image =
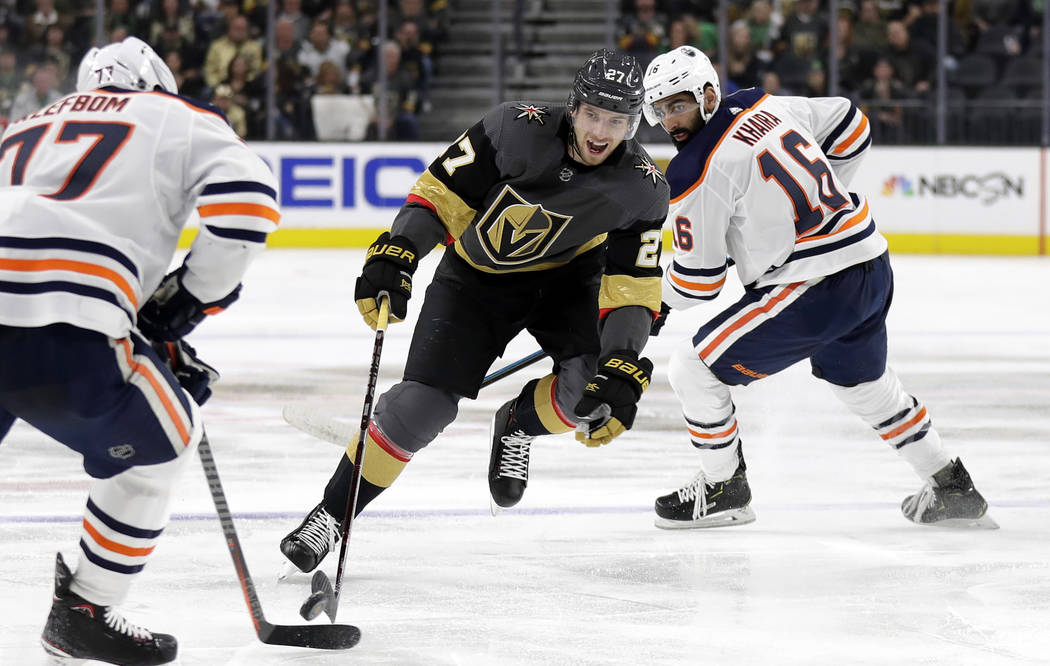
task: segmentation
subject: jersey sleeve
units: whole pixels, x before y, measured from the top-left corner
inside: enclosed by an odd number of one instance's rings
[[[779,97],[778,99],[787,105],[795,116],[809,128],[820,143],[820,147],[828,159],[837,176],[848,186],[871,145],[870,127],[867,117],[855,104],[843,97],[812,98],[794,97]]]
[[[492,111],[458,138],[429,165],[410,190],[401,214],[410,216],[418,214],[410,209],[422,207],[429,210],[438,219],[446,232],[446,245],[459,238],[472,222],[491,187],[503,179],[502,160],[498,147],[502,130],[503,106]]]
[[[663,217],[652,220],[640,220],[627,229],[610,232],[606,257],[606,267],[602,277],[599,295],[599,315],[603,318],[616,309],[629,306],[640,306],[649,309],[655,317],[661,309],[661,293],[660,280],[662,273],[660,261],[661,254]]]
[[[200,230],[185,261],[186,272],[182,282],[188,290],[203,302],[219,300],[236,288],[254,257],[264,249],[268,234],[277,228],[280,218],[276,195],[276,181],[268,166],[250,149],[218,115],[195,114],[190,127],[189,154],[186,166],[190,185],[188,195],[193,199],[200,218]]]
[[[662,298],[672,309],[684,309],[714,298],[719,294],[725,282],[728,265],[727,233],[735,205],[728,197],[733,190],[727,181],[725,188],[706,184],[671,201],[668,216],[674,241],[674,257],[664,274]],[[716,165],[711,165],[707,180],[729,180]]]

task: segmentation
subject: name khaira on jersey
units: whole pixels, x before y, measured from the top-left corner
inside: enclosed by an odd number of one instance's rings
[[[514,265],[524,263],[544,255],[560,235],[572,217],[549,211],[539,204],[531,204],[506,184],[475,227],[481,244],[490,260],[499,265]]]
[[[22,120],[29,120],[41,117],[59,114],[67,111],[74,112],[122,112],[130,101],[130,97],[109,95],[80,94],[75,96],[68,96],[47,107],[27,116]]]
[[[776,116],[768,111],[763,110],[759,110],[750,117],[742,121],[739,127],[735,130],[731,136],[735,139],[745,143],[749,146],[753,146],[759,140],[775,127],[781,124],[782,121]]]

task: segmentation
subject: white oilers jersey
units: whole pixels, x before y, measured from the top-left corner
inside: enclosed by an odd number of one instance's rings
[[[251,259],[264,247],[267,234],[275,229],[279,220],[274,177],[264,162],[239,139],[216,108],[166,93],[108,88],[66,96],[54,104],[9,125],[0,144],[0,324],[28,327],[64,322],[121,339],[135,326],[137,312],[157,287],[171,263],[180,233],[195,209],[200,215],[201,227],[186,263],[183,285],[203,303],[220,299],[237,287]]]
[[[885,238],[877,231],[866,198],[850,192],[847,186],[871,143],[866,116],[845,98],[778,97],[750,88],[727,97],[709,123],[671,160],[666,174],[672,192],[668,216],[674,238],[675,256],[664,277],[663,299],[673,308],[684,308],[715,297],[724,284],[727,268],[734,263],[742,284],[755,287],[800,282],[826,276],[882,254],[888,248]]]

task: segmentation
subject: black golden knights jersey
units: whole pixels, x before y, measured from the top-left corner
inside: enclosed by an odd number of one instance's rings
[[[477,270],[492,273],[547,270],[566,264],[578,256],[608,242],[599,305],[602,314],[616,308],[637,304],[658,313],[661,303],[661,229],[668,210],[669,188],[661,172],[636,140],[625,141],[599,166],[586,166],[567,156],[569,129],[565,105],[508,102],[495,108],[462,135],[428,167],[412,188],[402,213],[421,206],[434,212],[444,227],[449,248]]]

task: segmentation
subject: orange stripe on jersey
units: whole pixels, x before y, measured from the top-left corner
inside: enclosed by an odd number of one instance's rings
[[[891,431],[880,435],[881,439],[888,440],[904,432],[926,417],[926,410],[924,406],[912,419]]]
[[[798,244],[827,238],[845,231],[855,226],[868,218],[869,210],[869,206],[867,200],[865,200],[864,206],[853,216],[848,219],[840,228],[829,233],[803,238],[797,240]]]
[[[701,174],[697,181],[687,189],[679,196],[670,199],[670,203],[675,203],[681,200],[687,196],[699,186],[703,182],[714,154],[725,139],[730,136],[735,125],[741,122],[748,114],[744,113],[739,113],[726,129],[722,136],[708,154]],[[763,103],[767,98],[769,94],[765,94],[746,111],[750,111],[755,109]]]
[[[112,552],[131,557],[145,557],[152,553],[155,547],[141,548],[130,547],[111,540],[107,538],[100,533],[85,519],[83,521],[83,528],[92,538],[97,544]]]
[[[38,260],[20,259],[0,259],[0,269],[18,271],[30,272],[54,270],[61,270],[99,277],[110,281],[123,293],[137,311],[138,303],[134,291],[126,280],[118,273],[110,269],[90,263],[59,259]]]
[[[127,362],[133,371],[143,376],[154,390],[166,412],[171,419],[184,445],[188,445],[190,440],[190,434],[186,424],[181,420],[177,409],[163,390],[161,382],[147,365],[138,362],[134,360],[130,343],[126,337],[118,341],[124,350]]]
[[[751,310],[746,313],[720,334],[706,347],[700,351],[699,356],[706,361],[706,357],[716,348],[732,333],[746,324],[759,315],[767,312],[777,305],[795,290],[804,283],[802,282],[797,282],[785,286],[782,292],[773,298],[767,303],[763,307]]]
[[[861,122],[857,128],[841,143],[834,149],[832,151],[833,154],[841,154],[853,144],[865,131],[868,127],[868,121],[865,115],[861,112]]]
[[[695,430],[693,428],[687,427],[690,434],[694,437],[700,439],[718,439],[726,437],[736,431],[737,427],[735,419],[732,426],[726,430],[719,433],[709,434],[702,433]]]
[[[715,283],[698,283],[686,281],[679,278],[672,273],[669,273],[669,277],[675,284],[691,290],[704,291],[712,291],[720,288],[724,285],[725,277],[724,277]]]
[[[198,212],[202,218],[209,217],[227,215],[239,215],[259,217],[267,219],[278,225],[281,217],[279,213],[271,208],[263,205],[242,203],[223,203],[221,204],[211,204],[197,207]]]

